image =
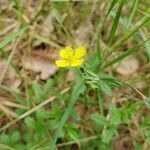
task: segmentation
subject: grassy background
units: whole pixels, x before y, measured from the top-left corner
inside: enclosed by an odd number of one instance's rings
[[[45,0],[39,0],[35,1],[31,0],[0,0],[0,90],[0,149],[19,150],[42,150],[65,149],[63,150],[76,149],[125,150],[149,150],[150,144],[150,120],[149,116],[150,112],[150,35],[150,4],[149,0],[116,0],[72,1],[72,2],[60,0],[55,1]],[[66,68],[60,69],[56,67],[54,63],[58,56],[58,50],[67,45],[75,46],[83,43],[87,48],[86,64],[81,72],[73,68]]]

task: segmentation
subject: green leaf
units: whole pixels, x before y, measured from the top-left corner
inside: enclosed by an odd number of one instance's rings
[[[48,96],[50,92],[50,88],[51,89],[53,85],[53,81],[54,80],[51,79],[47,80],[46,84],[43,89],[43,92],[42,93],[44,97]]]
[[[39,102],[43,101],[42,92],[42,90],[40,84],[36,83],[33,83],[32,86],[33,89],[35,94],[35,101]]]
[[[10,135],[11,144],[12,143],[18,143],[21,137],[20,132],[16,130],[17,131],[13,131]]]
[[[23,135],[23,139],[24,139],[26,143],[30,143],[32,140],[32,135],[33,137],[32,132],[25,132]]]
[[[138,6],[138,1],[140,0],[133,0],[133,4],[131,10],[130,17],[129,18],[127,27],[129,27],[135,14],[136,10]]]
[[[36,118],[37,120],[41,119],[45,119],[49,117],[49,112],[44,109],[45,108],[41,108],[37,110],[36,113]]]
[[[142,120],[140,126],[141,130],[144,135],[146,139],[146,141],[150,143],[149,140],[150,142],[150,120],[149,116],[145,116],[147,117],[142,117]]]
[[[31,109],[34,101],[34,99],[33,90],[32,85],[29,85],[27,89],[28,99],[28,104]]]
[[[115,33],[117,28],[118,24],[121,14],[121,13],[125,0],[120,0],[120,3],[118,9],[116,13],[116,15],[113,22],[110,33],[108,39],[108,46],[110,46],[112,44]]]
[[[26,21],[24,19],[23,15],[23,11],[22,7],[23,9],[22,4],[20,0],[14,0],[14,6],[13,6],[15,9],[15,13],[18,19],[18,20],[22,25],[26,23]]]
[[[0,50],[12,41],[18,36],[22,34],[27,30],[28,26],[23,26],[25,27],[22,27],[16,32],[9,34],[6,38],[5,36],[5,40],[4,38],[0,43]]]
[[[96,52],[97,55],[96,56],[98,59],[98,64],[101,64],[102,58],[102,51],[100,47],[99,39],[99,35],[97,38],[96,49],[97,54]],[[93,62],[92,61],[92,63],[93,63]]]
[[[70,137],[74,140],[75,140],[79,139],[79,135],[78,131],[72,129],[68,129],[68,133]]]
[[[109,108],[110,122],[111,124],[117,127],[121,122],[121,113],[119,109],[118,110],[114,104],[111,104]]]
[[[98,75],[93,72],[90,67],[86,65],[87,66],[85,66],[82,68],[80,68],[80,72],[82,76],[86,83],[92,87],[93,89],[98,88],[99,79]]]
[[[132,48],[128,50],[122,54],[117,57],[113,60],[107,63],[104,67],[105,68],[106,68],[115,64],[122,61],[122,60],[132,54],[136,53],[138,50],[137,48]]]
[[[128,123],[128,121],[130,118],[130,117],[134,115],[137,109],[140,105],[140,103],[138,102],[128,103],[130,102],[125,102],[121,108],[120,107],[121,117],[123,121],[123,122]]]
[[[149,97],[145,99],[144,98],[144,102],[146,106],[150,109],[150,97]]]
[[[79,95],[85,91],[84,79],[83,81],[82,78],[78,78],[76,81],[76,83],[73,88],[73,92],[72,90],[70,101],[67,108],[66,108],[64,113],[59,123],[58,122],[58,127],[55,133],[52,141],[51,142],[50,146],[51,150],[54,150],[55,146],[55,144],[57,141],[57,140],[61,134],[61,132],[69,116],[72,111],[75,104],[78,99]]]
[[[0,137],[0,141],[4,144],[9,144],[10,143],[10,139],[9,135],[3,134],[1,134]]]
[[[87,61],[87,64],[89,64],[91,68],[96,68],[94,67],[98,66],[99,62],[99,59],[97,55],[97,51],[96,53],[92,52],[94,53],[90,56],[89,57]],[[98,51],[98,53],[99,53],[99,52]]]
[[[95,123],[101,126],[109,126],[109,122],[107,121],[105,117],[100,114],[92,114],[90,117]]]
[[[61,17],[59,11],[56,9],[52,9],[51,12],[51,14],[55,17],[59,24],[60,23],[61,25]]]
[[[105,93],[106,95],[111,96],[112,94],[112,92],[110,86],[105,83],[106,82],[101,81],[99,85],[101,91]]]
[[[117,79],[109,75],[102,73],[100,73],[99,76],[100,80],[101,80],[106,84],[110,86],[112,86],[119,87],[119,88],[123,87],[122,83],[117,80]]]
[[[33,129],[36,129],[36,124],[35,120],[31,117],[27,117],[27,119],[26,117],[24,121],[27,126]]]
[[[142,27],[148,22],[150,21],[150,15],[148,15],[146,16],[138,22],[137,26],[133,28],[130,32],[122,37],[118,42],[114,44],[112,49],[113,49],[121,45],[126,41],[133,35]]]
[[[142,150],[142,145],[137,143],[136,142],[134,146],[135,150]]]
[[[116,4],[118,0],[112,0],[111,4],[107,13],[105,17],[106,19],[107,17],[113,8]]]
[[[145,45],[146,50],[148,58],[149,63],[150,61],[150,40],[146,42]],[[144,40],[148,39],[148,35],[144,34],[144,32],[140,31],[141,36],[143,40]]]
[[[117,131],[116,132],[116,128],[112,127],[107,129],[106,129],[103,135],[102,136],[102,142],[106,143],[106,144],[110,143],[110,142],[114,136]]]

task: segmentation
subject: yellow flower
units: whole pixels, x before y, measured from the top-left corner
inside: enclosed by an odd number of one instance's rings
[[[84,61],[84,57],[86,53],[86,50],[84,46],[79,46],[74,50],[69,46],[67,46],[63,49],[62,49],[59,51],[60,59],[55,62],[58,67],[66,67],[71,66],[73,67],[82,65]]]

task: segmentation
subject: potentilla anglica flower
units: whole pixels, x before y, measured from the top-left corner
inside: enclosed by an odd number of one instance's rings
[[[85,53],[86,55],[86,50],[84,46],[79,46],[75,49],[73,49],[69,46],[64,47],[66,48],[60,50],[59,52],[60,58],[55,62],[58,67],[73,67],[82,65],[84,61]]]

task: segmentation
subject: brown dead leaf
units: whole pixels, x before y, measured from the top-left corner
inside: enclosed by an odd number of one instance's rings
[[[77,114],[82,118],[84,118],[86,113],[86,109],[87,109],[85,105],[81,103],[77,103],[74,109]]]
[[[18,118],[18,115],[10,109],[7,107],[3,105],[0,105],[0,110],[5,113],[8,117],[10,119],[12,118],[10,117],[17,118]]]
[[[5,97],[0,95],[0,112],[3,112],[4,116],[5,115],[10,119],[14,118],[18,118],[18,116],[13,110],[13,108],[16,108],[27,109],[27,107],[19,104],[15,102],[12,102],[14,101],[10,98],[5,96]]]
[[[40,73],[40,79],[45,80],[51,76],[54,75],[58,68],[57,69],[56,65],[50,63],[49,60],[45,59],[41,57],[32,56],[30,57],[23,57],[22,62],[23,67],[28,70],[32,71],[36,73]]]
[[[45,17],[42,25],[42,30],[41,34],[44,36],[48,36],[52,31],[53,33],[54,27],[53,23],[54,17],[51,13]]]
[[[32,51],[31,55],[37,57],[42,57],[44,59],[51,60],[49,61],[54,61],[59,57],[58,52],[59,51],[52,49],[54,48],[48,47],[44,50],[42,49],[40,49]],[[37,48],[39,46],[41,46],[39,45],[37,46],[35,47]]]
[[[68,71],[67,75],[66,76],[66,81],[73,81],[75,79],[75,75],[73,71]]]
[[[80,24],[80,26],[75,30],[74,34],[75,40],[77,44],[81,44],[85,42],[85,41],[88,37],[88,35],[92,32],[93,26],[90,19],[89,18],[85,20]]]
[[[136,58],[132,57],[124,59],[118,66],[117,65],[116,71],[120,74],[124,76],[130,75],[136,72],[136,71],[139,67],[139,62]]]
[[[141,89],[142,90],[146,88],[147,86],[146,82],[144,81],[140,81],[136,83],[135,82],[135,86],[137,89]]]
[[[133,150],[134,148],[133,149],[133,144],[131,138],[132,137],[126,136],[122,136],[124,137],[120,137],[114,140],[113,139],[112,145],[113,143],[113,150]]]
[[[21,82],[18,77],[16,73],[13,68],[9,65],[7,69],[3,80],[2,85],[4,85],[8,87],[14,91],[18,89],[18,88],[21,83]],[[1,58],[0,59],[0,69],[1,71],[4,70],[5,66],[7,65],[7,61]]]

